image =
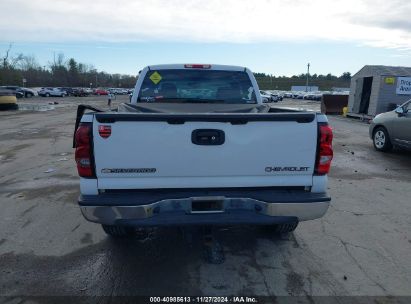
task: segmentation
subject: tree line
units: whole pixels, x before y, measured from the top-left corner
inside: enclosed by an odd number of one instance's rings
[[[0,70],[0,85],[15,85],[31,87],[114,87],[133,88],[136,81],[136,76],[117,74],[112,74],[99,71],[92,65],[79,62],[73,58],[66,59],[63,53],[56,54],[53,58],[47,65],[41,66],[33,55],[18,54],[13,56],[10,54],[11,44],[2,59]],[[293,85],[305,86],[307,74],[296,75],[291,77],[281,76],[274,76],[263,73],[254,73],[256,79],[261,89],[283,90],[290,90]],[[333,87],[350,87],[351,74],[348,71],[338,77],[331,74],[323,75],[314,74],[309,76],[309,86],[318,86],[322,90],[329,90]]]
[[[260,89],[267,90],[271,89],[274,90],[290,90],[292,86],[305,86],[307,79],[307,74],[294,75],[290,77],[282,76],[278,76],[278,77],[262,73],[256,73],[254,74],[259,85]],[[349,88],[351,80],[351,73],[345,71],[340,77],[331,74],[323,75],[314,74],[310,74],[308,78],[309,82],[309,86],[318,86],[320,90],[330,90],[334,87],[345,88]]]
[[[112,74],[99,71],[92,65],[79,62],[72,58],[66,59],[63,53],[57,54],[47,65],[41,66],[33,55],[18,54],[11,57],[9,48],[2,60],[0,68],[0,85],[14,85],[32,87],[94,87],[112,87],[129,88],[134,87],[136,80],[135,76],[119,74]]]

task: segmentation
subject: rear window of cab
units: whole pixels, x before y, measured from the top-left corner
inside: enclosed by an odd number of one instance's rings
[[[225,71],[215,70],[195,69],[191,70],[185,69],[166,69],[162,70],[150,70],[146,75],[143,81],[138,98],[138,102],[181,102],[204,103],[208,102],[217,103],[225,103],[248,104],[256,103],[256,95],[251,81],[248,75],[245,71]]]

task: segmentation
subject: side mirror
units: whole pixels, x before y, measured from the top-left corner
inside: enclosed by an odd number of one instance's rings
[[[396,112],[399,116],[400,115],[404,114],[404,109],[402,107],[397,107],[395,110],[395,114]]]

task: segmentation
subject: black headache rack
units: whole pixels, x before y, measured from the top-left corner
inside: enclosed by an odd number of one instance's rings
[[[75,126],[74,130],[73,141],[73,148],[77,147],[76,146],[75,139],[75,135],[79,125],[82,117],[84,114],[86,110],[90,110],[94,112],[104,112],[104,110],[88,105],[79,105],[77,109]]]

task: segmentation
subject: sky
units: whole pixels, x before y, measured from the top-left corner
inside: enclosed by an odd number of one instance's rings
[[[399,0],[187,0],[98,0],[94,1],[72,0],[1,0],[2,14],[0,21],[0,58],[12,42],[12,54],[22,53],[35,56],[42,65],[47,66],[55,54],[62,52],[67,59],[72,57],[81,62],[94,65],[97,69],[112,73],[135,74],[146,65],[166,63],[209,63],[247,66],[255,72],[289,76],[306,72],[307,63],[311,64],[311,73],[340,75],[346,71],[354,73],[367,64],[402,66],[411,66],[411,1]]]

